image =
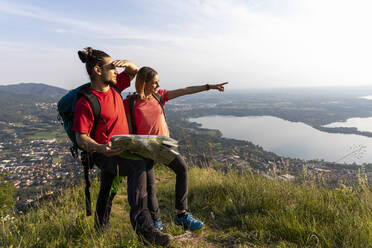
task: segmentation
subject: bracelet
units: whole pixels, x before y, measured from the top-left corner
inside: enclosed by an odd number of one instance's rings
[[[207,91],[210,90],[210,85],[208,84],[206,84],[206,89]]]

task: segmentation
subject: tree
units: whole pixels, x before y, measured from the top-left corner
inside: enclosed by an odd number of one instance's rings
[[[14,185],[8,182],[5,182],[5,178],[6,174],[5,175],[4,173],[0,175],[0,216],[4,216],[5,215],[11,211],[15,204],[14,196],[15,190]]]

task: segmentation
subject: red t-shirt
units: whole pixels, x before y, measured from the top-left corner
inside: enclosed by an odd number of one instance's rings
[[[145,100],[135,100],[135,119],[137,130],[137,134],[142,135],[150,135],[169,136],[169,130],[161,107],[159,103],[156,99],[152,97],[151,99]],[[159,90],[158,93],[163,99],[164,106],[168,99],[168,90]],[[128,99],[124,99],[124,105],[127,112],[130,113],[129,108],[129,104]]]
[[[100,92],[90,88],[89,90],[96,96],[101,106],[101,119],[97,122],[94,138],[95,141],[100,144],[105,144],[111,140],[113,135],[125,134],[129,133],[127,122],[127,120],[124,109],[122,97],[115,89],[111,88],[106,92]],[[72,130],[81,133],[90,134],[94,122],[94,118],[92,110],[88,101],[85,97],[80,97],[75,105],[74,118],[74,122]],[[117,76],[117,82],[116,86],[120,92],[129,87],[130,85],[130,78],[124,71]]]

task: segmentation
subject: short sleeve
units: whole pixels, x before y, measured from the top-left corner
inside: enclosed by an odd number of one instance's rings
[[[94,121],[94,116],[92,110],[88,101],[85,97],[80,97],[75,106],[74,115],[74,121],[72,129],[72,131],[78,132],[86,134],[90,134]]]
[[[165,104],[168,100],[168,90],[164,89],[160,89],[159,88],[158,93],[163,99],[163,103],[165,106]]]
[[[117,88],[118,88],[120,92],[129,87],[130,85],[130,78],[126,72],[124,71],[119,74],[118,73],[117,80]]]

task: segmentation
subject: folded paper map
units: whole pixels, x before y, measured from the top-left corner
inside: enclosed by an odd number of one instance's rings
[[[124,149],[124,154],[128,154],[128,153],[151,159],[157,162],[165,164],[169,164],[178,154],[178,142],[171,138],[166,136],[146,135],[114,135],[112,138],[112,148],[119,147]]]

